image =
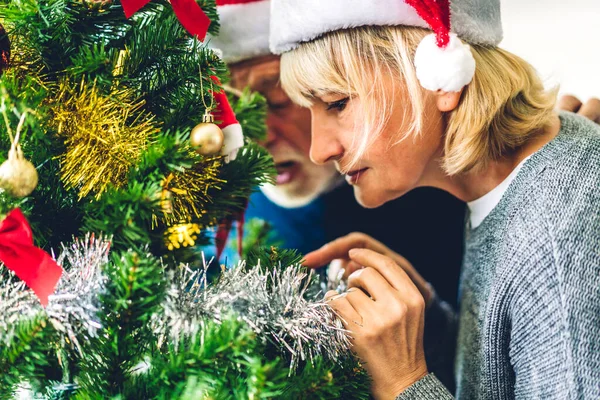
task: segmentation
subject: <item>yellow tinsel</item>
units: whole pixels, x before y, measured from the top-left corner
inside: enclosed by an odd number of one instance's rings
[[[110,185],[117,187],[125,185],[128,172],[139,160],[140,156],[150,143],[151,137],[159,130],[151,114],[142,111],[143,101],[135,99],[134,89],[115,88],[107,95],[100,94],[95,83],[90,85],[83,82],[75,88],[67,81],[60,82],[59,93],[53,104],[54,116],[51,124],[65,140],[66,152],[59,157],[61,162],[61,179],[66,187],[79,189],[79,197],[82,198],[93,192],[98,198]]]
[[[213,157],[215,158],[206,159],[189,169],[183,169],[169,174],[162,182],[161,205],[163,212],[164,224],[169,225],[182,221],[191,221],[199,218],[206,213],[206,207],[211,201],[208,191],[209,187],[218,189],[225,181],[219,178],[220,168],[222,164],[222,157]]]

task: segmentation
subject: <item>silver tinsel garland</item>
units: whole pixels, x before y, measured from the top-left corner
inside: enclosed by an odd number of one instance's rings
[[[80,340],[95,336],[101,327],[97,317],[98,307],[98,295],[103,292],[106,282],[106,278],[101,269],[108,261],[110,241],[101,236],[97,238],[92,234],[88,234],[82,239],[77,239],[69,246],[63,245],[61,253],[56,260],[64,269],[54,294],[50,295],[47,307],[43,308],[34,293],[19,279],[9,270],[0,265],[0,344],[8,345],[13,337],[16,324],[20,321],[33,318],[39,315],[47,317],[52,326],[64,337],[66,343],[71,344],[81,353]]]
[[[161,344],[168,340],[177,345],[181,339],[199,332],[208,320],[219,322],[234,314],[254,331],[259,339],[267,340],[289,354],[291,372],[304,360],[313,361],[318,355],[333,361],[340,361],[350,355],[350,339],[340,320],[320,295],[310,294],[313,274],[299,265],[269,270],[259,265],[247,268],[244,262],[231,269],[223,270],[218,280],[210,285],[207,281],[207,262],[203,270],[193,271],[185,265],[168,275],[170,279],[161,312],[153,317],[153,327]],[[56,261],[65,269],[54,294],[50,296],[48,306],[43,309],[34,293],[4,267],[0,271],[0,345],[10,345],[17,322],[43,315],[70,345],[81,353],[80,342],[96,336],[102,327],[97,316],[100,306],[98,297],[104,290],[107,280],[101,269],[107,263],[110,243],[107,239],[88,235],[63,248]]]
[[[234,313],[252,329],[259,337],[270,341],[289,353],[291,360],[291,371],[295,370],[301,360],[313,361],[316,356],[323,356],[333,361],[338,361],[348,356],[350,347],[349,337],[340,320],[321,296],[306,296],[312,277],[300,264],[274,270],[266,270],[259,265],[249,268],[241,261],[237,267],[222,271],[221,277],[213,284],[207,285],[206,268],[206,261],[204,270],[194,271],[185,266],[181,267],[178,272],[171,275],[171,280],[163,307],[163,313],[154,321],[157,332],[162,338],[176,343],[182,337],[194,334],[200,329],[204,320],[210,319],[218,321]]]

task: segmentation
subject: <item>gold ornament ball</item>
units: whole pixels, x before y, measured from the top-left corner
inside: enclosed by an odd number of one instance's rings
[[[5,190],[11,195],[18,198],[26,197],[35,189],[38,183],[38,175],[34,165],[26,159],[8,156],[10,157],[0,166],[0,188]]]
[[[221,129],[216,124],[204,122],[195,126],[191,131],[190,140],[191,144],[199,154],[207,156],[218,154],[223,146],[224,140],[224,135]]]

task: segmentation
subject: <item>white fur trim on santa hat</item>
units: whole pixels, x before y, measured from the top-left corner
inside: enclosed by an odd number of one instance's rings
[[[222,129],[224,136],[224,143],[223,147],[221,151],[221,155],[227,156],[225,158],[226,162],[232,161],[236,159],[237,155],[239,149],[244,146],[244,138],[242,129],[240,124],[232,124]]]
[[[417,48],[414,59],[417,77],[424,88],[431,91],[441,90],[445,92],[457,92],[472,81],[475,71],[476,64],[469,46],[462,43],[456,34],[450,34],[450,39],[448,45],[444,48],[438,47],[435,34],[430,34],[423,39]]]
[[[414,8],[408,5],[402,0],[272,0],[271,13],[271,51],[276,54],[281,54],[296,48],[301,43],[313,40],[328,32],[362,26],[388,26],[403,25],[429,28],[427,24],[420,18]],[[452,16],[452,30],[461,37],[473,43],[492,45],[498,44],[502,38],[499,0],[452,0],[451,4]]]
[[[210,47],[221,50],[223,55],[223,59],[228,63],[238,62],[247,59],[270,54],[269,45],[270,11],[270,0],[260,0],[246,3],[222,5],[217,8],[220,18],[220,32],[218,36],[211,36],[209,43]]]
[[[271,11],[271,51],[280,54],[296,48],[300,43],[310,41],[319,37],[328,32],[367,25],[397,25],[401,23],[414,26],[428,27],[426,23],[420,18],[415,10],[401,0],[273,0]]]

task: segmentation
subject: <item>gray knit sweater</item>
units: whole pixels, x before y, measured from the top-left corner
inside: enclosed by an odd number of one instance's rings
[[[429,369],[441,377],[453,364],[456,384],[456,398],[464,399],[600,399],[600,127],[570,113],[562,113],[560,134],[526,161],[497,206],[477,228],[467,230],[465,256],[461,280],[460,315],[456,329],[457,317],[444,303],[436,300],[427,312],[425,343]],[[453,399],[451,395],[434,374],[429,374],[399,395],[396,399]]]

